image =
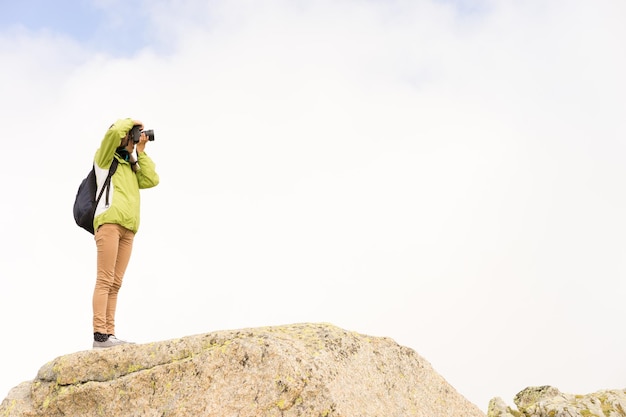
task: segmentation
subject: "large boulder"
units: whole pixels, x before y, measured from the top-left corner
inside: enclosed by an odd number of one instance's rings
[[[584,395],[563,394],[556,388],[549,386],[541,386],[539,387],[528,387],[517,394],[514,399],[517,410],[510,407],[499,397],[492,399],[489,404],[488,411],[488,417],[626,417],[626,390],[606,390]]]
[[[398,345],[391,339],[367,336],[343,330],[328,324],[299,324],[293,325],[217,332],[140,345],[125,345],[107,349],[85,351],[58,357],[41,368],[35,380],[23,383],[12,390],[0,406],[0,416],[48,416],[194,416],[252,416],[294,416],[329,417],[333,416],[440,417],[484,417],[484,413],[458,393],[431,366],[412,349]]]

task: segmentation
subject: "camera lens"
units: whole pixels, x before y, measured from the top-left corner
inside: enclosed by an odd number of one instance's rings
[[[154,141],[155,137],[154,132],[154,130],[146,130],[142,132],[145,134],[149,141]]]

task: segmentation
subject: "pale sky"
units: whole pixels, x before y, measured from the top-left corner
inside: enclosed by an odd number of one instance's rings
[[[0,99],[2,159],[0,166],[0,314],[2,318],[0,399],[21,382],[33,379],[41,366],[59,356],[92,348],[91,298],[95,280],[95,244],[92,236],[74,224],[72,209],[75,193],[108,126],[119,118],[134,117],[156,132],[156,140],[147,147],[162,180],[157,188],[142,191],[142,221],[119,300],[116,336],[142,344],[213,331],[306,322],[325,322],[363,334],[388,337],[420,354],[459,392],[486,412],[488,401],[498,395],[511,405],[514,394],[530,385],[551,385],[576,394],[626,387],[626,302],[626,78],[626,2],[619,0],[333,0],[208,1],[129,0],[0,1]]]

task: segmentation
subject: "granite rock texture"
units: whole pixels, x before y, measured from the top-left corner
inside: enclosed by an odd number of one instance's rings
[[[421,357],[414,350],[399,345],[389,338],[372,337],[344,330],[329,324],[305,324],[290,325],[214,332],[141,345],[125,345],[107,349],[85,351],[58,357],[42,367],[33,381],[23,383],[14,388],[0,406],[0,417],[113,416],[217,416],[221,417],[296,416],[327,417],[337,416],[434,417],[484,417],[484,413],[461,395]]]
[[[514,402],[518,409],[511,408],[500,398],[495,398],[490,401],[488,411],[488,417],[626,417],[626,390],[606,390],[584,395],[577,395],[561,393],[557,388],[549,386],[541,386],[539,387],[529,387],[516,394]]]

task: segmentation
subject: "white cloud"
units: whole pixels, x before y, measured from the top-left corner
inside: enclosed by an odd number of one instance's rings
[[[8,334],[22,334],[4,357],[29,357],[27,364],[5,363],[4,390],[34,376],[37,367],[58,355],[89,348],[90,305],[95,257],[90,237],[75,226],[69,213],[76,189],[106,128],[118,117],[138,117],[157,133],[148,150],[156,163],[163,183],[142,195],[142,225],[121,296],[118,319],[125,337],[146,341],[227,328],[269,325],[300,321],[326,321],[361,332],[390,337],[422,354],[463,394],[484,409],[492,396],[510,397],[529,384],[550,384],[575,392],[620,387],[624,346],[617,333],[624,292],[625,257],[622,183],[624,70],[626,63],[618,43],[626,31],[618,18],[625,8],[619,2],[482,2],[477,12],[462,2],[300,2],[198,3],[150,2],[146,29],[159,43],[145,46],[132,58],[94,51],[77,41],[47,33],[9,32],[0,38],[1,70],[4,162],[0,170],[2,192],[11,197],[2,206],[1,310]]]

